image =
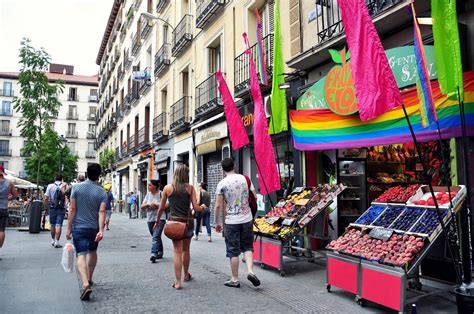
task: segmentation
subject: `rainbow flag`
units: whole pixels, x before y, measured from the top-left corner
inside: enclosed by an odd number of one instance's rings
[[[416,61],[418,78],[417,76],[416,86],[418,92],[418,96],[420,103],[420,117],[423,128],[425,128],[437,121],[436,110],[434,104],[433,95],[430,82],[429,75],[427,68],[426,61],[420,29],[416,18],[416,14],[413,3],[411,4],[414,26],[414,49]]]
[[[255,12],[257,20],[257,25],[256,34],[257,42],[258,58],[258,62],[260,71],[260,80],[263,85],[268,85],[268,77],[266,69],[265,58],[262,37],[261,38],[262,28],[261,21],[258,9],[256,9]]]
[[[340,116],[327,109],[303,110],[290,110],[290,116],[291,131],[294,147],[299,150],[319,150],[348,148],[405,143],[413,142],[402,108],[398,107],[367,122],[361,121],[357,115],[351,116]],[[447,95],[442,95],[437,81],[432,81],[431,85],[438,115],[442,139],[461,137],[461,126],[458,101],[448,99]],[[419,112],[419,102],[416,87],[402,92],[402,99],[419,142],[438,141],[437,127],[433,124],[426,128],[422,128]],[[474,136],[474,71],[464,73],[465,109],[468,136]]]

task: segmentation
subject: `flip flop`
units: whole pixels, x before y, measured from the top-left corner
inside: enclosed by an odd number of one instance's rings
[[[178,288],[174,286],[177,284],[176,283],[173,283],[172,288],[177,289],[175,290],[180,290],[183,288],[179,287]]]
[[[186,275],[183,281],[185,282],[188,282],[192,280],[193,279],[192,274],[193,273],[188,272],[188,276],[186,278]]]
[[[81,292],[80,298],[82,301],[86,301],[89,300],[90,296],[90,295],[92,292],[92,290],[90,286],[87,286],[83,288]]]

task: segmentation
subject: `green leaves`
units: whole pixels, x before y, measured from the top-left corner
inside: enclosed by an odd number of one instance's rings
[[[112,167],[115,162],[115,152],[114,150],[109,148],[105,148],[105,150],[100,153],[99,156],[99,163],[104,170],[112,168]]]
[[[345,54],[345,59],[343,63],[342,61],[341,52],[344,51],[345,51],[346,48],[342,48],[344,49],[340,51],[339,51],[332,49],[328,49],[328,51],[330,54],[333,61],[334,62],[338,64],[340,64],[344,63],[350,59],[350,53],[348,50]]]
[[[54,160],[51,150],[59,151],[60,145],[58,135],[52,130],[47,127],[51,125],[50,116],[56,116],[61,105],[57,95],[63,92],[64,86],[62,82],[54,84],[49,83],[46,72],[49,66],[51,58],[44,48],[36,49],[32,46],[30,39],[24,38],[21,42],[20,55],[20,70],[18,82],[20,89],[20,96],[14,98],[13,103],[15,110],[22,115],[18,124],[21,136],[25,139],[26,145],[24,152],[32,153],[27,162],[27,169],[30,174],[36,173],[36,183],[52,181],[50,172],[58,172],[59,166],[47,168],[54,162],[59,162],[59,155]],[[48,138],[43,138],[43,134],[48,134]],[[53,138],[58,138],[57,142]],[[45,164],[41,165],[44,160]],[[45,178],[41,177],[45,174]]]

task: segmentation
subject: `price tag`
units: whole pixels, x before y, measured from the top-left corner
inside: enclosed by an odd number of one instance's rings
[[[286,205],[286,201],[283,200],[279,202],[275,205],[275,207],[282,208]]]
[[[294,218],[287,218],[283,220],[282,225],[287,226],[291,226],[295,220]]]
[[[281,218],[279,217],[268,217],[267,219],[266,217],[266,222],[270,224],[273,224]]]
[[[304,189],[304,187],[298,187],[294,188],[294,189],[291,194],[297,193],[301,193]]]
[[[372,238],[378,239],[381,240],[386,241],[390,238],[394,231],[392,230],[381,228],[374,228],[369,232],[369,236]]]

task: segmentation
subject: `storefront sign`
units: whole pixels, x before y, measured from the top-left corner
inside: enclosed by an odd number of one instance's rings
[[[342,93],[341,91],[346,89],[350,92],[349,85],[344,83],[349,81],[350,69],[341,69],[342,59],[339,60],[332,55],[333,60],[337,63],[328,73],[328,75],[322,78],[308,89],[297,101],[297,110],[326,109],[331,108],[336,114],[341,103],[346,107],[350,103],[352,98],[351,93]],[[402,88],[408,86],[415,85],[417,76],[416,63],[413,46],[406,46],[387,50],[386,53],[390,66],[397,82],[397,87]],[[428,71],[430,76],[430,80],[437,79],[437,73],[434,58],[434,47],[426,45],[424,47]],[[331,82],[327,82],[327,78],[330,78]],[[339,96],[335,93],[339,90]],[[329,107],[328,103],[332,104]],[[329,88],[333,90],[326,90]]]
[[[155,161],[157,162],[161,162],[166,161],[169,157],[169,151],[167,150],[165,151],[160,151],[155,154]]]
[[[244,126],[248,135],[252,135],[253,133],[254,115],[253,117],[254,108],[253,103],[249,103],[245,105],[238,108],[241,119]]]
[[[202,155],[214,152],[222,148],[222,142],[219,140],[213,140],[213,141],[198,145],[196,148],[196,152],[198,155]]]
[[[213,126],[200,131],[196,133],[195,138],[195,142],[196,146],[223,138],[227,137],[228,133],[227,132],[227,123],[224,121]]]

